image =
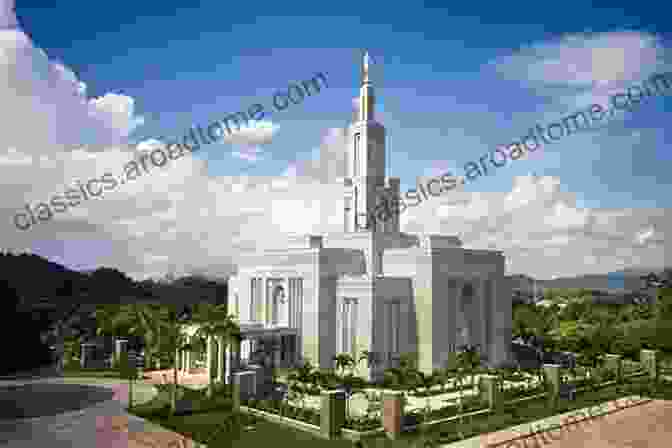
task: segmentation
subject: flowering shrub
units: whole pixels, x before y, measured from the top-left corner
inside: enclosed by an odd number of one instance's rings
[[[382,421],[380,417],[374,417],[367,415],[363,416],[346,418],[344,425],[345,429],[350,429],[358,431],[366,431],[376,429],[382,427]]]
[[[270,413],[283,416],[301,421],[318,426],[320,426],[320,415],[319,410],[315,410],[310,408],[301,408],[276,400],[257,400],[251,399],[240,403],[244,406]]]

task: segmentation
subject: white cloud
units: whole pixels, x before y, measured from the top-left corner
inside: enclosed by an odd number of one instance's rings
[[[138,278],[167,273],[207,272],[221,277],[233,272],[241,251],[280,246],[286,234],[342,232],[343,186],[337,180],[345,174],[345,130],[329,129],[310,160],[295,160],[280,176],[209,176],[204,161],[187,156],[152,171],[96,199],[92,199],[24,232],[15,229],[11,217],[28,202],[44,201],[74,184],[111,172],[117,177],[126,162],[162,144],[157,140],[146,140],[130,151],[123,138],[140,122],[133,115],[133,99],[114,94],[88,100],[84,84],[62,65],[53,63],[18,30],[0,30],[0,66],[6,79],[0,79],[3,97],[0,112],[20,124],[0,136],[0,178],[4,184],[0,194],[0,238],[4,249],[42,251],[72,262],[116,267]],[[562,191],[558,177],[524,176],[516,179],[509,193],[470,193],[460,190],[408,210],[401,218],[405,229],[461,236],[466,247],[505,250],[508,270],[544,277],[606,270],[624,263],[655,265],[665,262],[665,249],[672,254],[666,230],[672,228],[672,220],[665,209],[578,210],[571,194]],[[261,146],[277,132],[277,126],[269,123],[233,135],[236,152],[262,156]],[[434,164],[426,174],[435,175],[453,164],[445,161]],[[0,22],[12,23],[5,1],[0,9]],[[583,64],[573,70],[583,74]],[[82,137],[81,130],[93,130]]]
[[[0,30],[0,95],[2,100],[1,121],[13,125],[4,127],[0,142],[0,155],[11,147],[24,154],[49,154],[58,151],[70,151],[77,147],[84,147],[90,151],[99,151],[110,145],[121,144],[134,128],[143,123],[141,118],[134,116],[134,100],[124,95],[110,93],[98,98],[87,98],[85,84],[79,81],[73,71],[58,62],[50,60],[43,50],[35,47],[28,36],[18,27],[7,27]],[[6,25],[16,24],[13,8],[14,1],[4,0],[0,3],[0,20]]]

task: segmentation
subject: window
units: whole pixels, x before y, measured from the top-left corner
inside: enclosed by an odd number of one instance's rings
[[[354,356],[354,351],[356,347],[356,307],[357,303],[356,299],[344,298],[342,304],[341,321],[342,329],[341,352],[344,353],[352,353]]]
[[[398,354],[400,349],[399,345],[400,321],[400,302],[386,302],[386,307],[387,335],[386,333],[387,346],[387,350],[391,359],[393,354]]]
[[[272,311],[271,324],[279,324],[279,307],[284,303],[285,299],[285,294],[283,286],[278,285],[273,288],[272,301]]]
[[[377,254],[377,274],[382,276],[383,274],[383,253],[384,252],[380,251]]]
[[[300,329],[302,325],[302,314],[303,292],[303,278],[290,278],[288,282],[289,308],[289,327]]]
[[[259,319],[258,312],[261,301],[261,296],[262,278],[252,278],[251,281],[250,307],[249,314],[250,318],[248,319],[251,321],[256,321]]]
[[[361,135],[362,134],[358,133],[354,135],[354,150],[353,154],[354,158],[353,163],[353,176],[358,176],[359,174],[359,156]]]

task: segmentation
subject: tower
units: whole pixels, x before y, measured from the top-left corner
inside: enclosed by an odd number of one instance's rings
[[[399,216],[392,210],[390,198],[399,196],[399,179],[386,177],[386,148],[385,144],[386,132],[383,125],[375,121],[375,93],[369,76],[370,59],[366,51],[362,60],[358,115],[356,120],[348,127],[348,146],[346,156],[346,176],[344,180],[344,232],[399,232]],[[386,207],[388,215],[381,219],[375,216]]]

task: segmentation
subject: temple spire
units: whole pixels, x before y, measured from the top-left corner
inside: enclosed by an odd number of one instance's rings
[[[367,50],[366,52],[365,50],[362,61],[362,84],[360,88],[359,107],[360,111],[360,115],[359,117],[360,121],[368,121],[374,119],[374,104],[375,102],[373,88],[369,76],[369,69],[372,62]]]
[[[366,50],[363,56],[362,71],[362,85],[370,83],[369,76],[369,71],[370,59],[367,51]]]

